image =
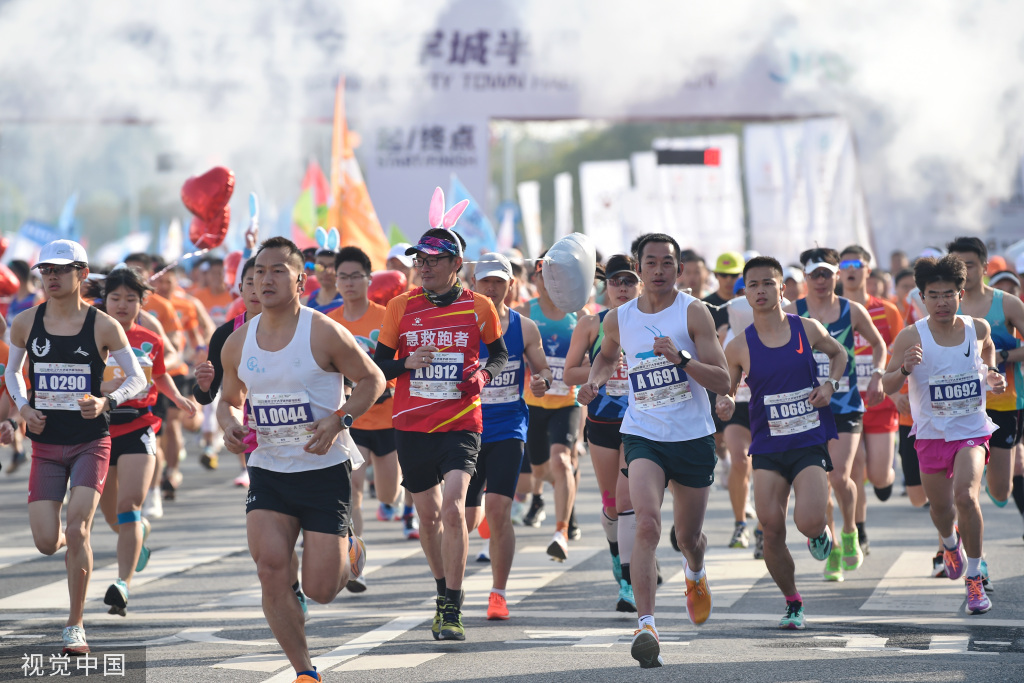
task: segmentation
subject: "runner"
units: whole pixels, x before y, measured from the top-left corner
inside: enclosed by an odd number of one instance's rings
[[[303,299],[304,304],[322,313],[327,314],[341,306],[343,302],[343,298],[339,291],[339,284],[336,279],[336,252],[328,249],[318,249],[315,256],[315,267],[319,284],[318,288],[309,292]]]
[[[854,332],[856,384],[866,407],[863,420],[863,434],[853,463],[852,478],[856,485],[856,522],[859,544],[865,556],[871,552],[865,526],[867,505],[864,482],[870,481],[879,500],[885,502],[890,498],[895,480],[893,457],[899,425],[899,414],[895,403],[888,396],[873,406],[868,400],[867,393],[873,377],[873,349],[859,332]],[[840,254],[840,274],[844,295],[852,301],[864,306],[873,324],[879,332],[888,350],[904,325],[898,309],[892,302],[868,293],[868,279],[872,272],[870,253],[859,245],[849,245]]]
[[[488,298],[463,288],[457,277],[465,247],[462,237],[443,227],[429,230],[406,252],[413,256],[423,285],[390,300],[373,358],[388,379],[398,378],[395,393],[393,422],[404,488],[412,493],[421,521],[420,542],[436,585],[436,608],[430,631],[435,639],[466,640],[461,618],[462,588],[468,550],[465,503],[470,480],[476,471],[482,431],[481,389],[502,371],[508,356],[495,308]],[[488,360],[484,367],[478,362],[481,342],[487,346]],[[448,215],[458,217],[453,208]]]
[[[800,259],[809,283],[807,297],[785,307],[784,311],[817,320],[847,349],[849,356],[845,376],[832,395],[831,407],[839,436],[837,441],[830,441],[828,447],[834,469],[829,474],[830,484],[835,493],[843,521],[840,547],[835,545],[823,571],[827,581],[844,581],[843,572],[856,570],[863,564],[864,556],[859,544],[856,523],[856,485],[852,477],[853,463],[863,427],[864,404],[856,385],[857,378],[854,360],[854,333],[859,333],[872,348],[872,376],[866,392],[869,404],[876,404],[884,398],[880,390],[880,379],[886,359],[885,344],[863,306],[835,294],[840,255],[833,249],[816,248],[802,252]],[[829,365],[825,356],[818,353],[818,382],[823,385],[828,379]],[[836,537],[830,496],[829,513],[831,532]]]
[[[947,244],[948,252],[965,263],[966,274],[959,314],[983,319],[989,324],[991,340],[995,344],[997,369],[1007,378],[1007,389],[1003,394],[986,398],[988,417],[999,427],[992,436],[989,445],[991,456],[987,467],[985,489],[992,502],[998,507],[1005,507],[1011,495],[1013,462],[1012,455],[1014,447],[1021,443],[1024,426],[1021,409],[1024,405],[1024,380],[1019,369],[1024,358],[1024,350],[1015,336],[1015,331],[1024,330],[1024,303],[1019,298],[1005,295],[1003,291],[986,285],[982,279],[988,264],[988,252],[984,243],[977,237],[960,237]]]
[[[164,394],[181,410],[194,416],[197,406],[180,395],[172,381],[165,373],[163,337],[137,324],[145,297],[152,289],[138,271],[122,265],[112,270],[103,281],[102,309],[120,325],[146,377],[147,386],[110,412],[110,452],[108,477],[99,502],[105,520],[117,535],[118,578],[108,588],[103,602],[110,606],[109,614],[126,615],[132,576],[146,567],[151,553],[145,545],[151,528],[150,521],[142,516],[141,510],[155,467],[156,433],[161,421],[151,411],[159,392]],[[107,360],[101,391],[105,396],[121,386],[125,376],[112,353]]]
[[[631,579],[630,566],[635,535],[635,515],[629,495],[629,484],[622,472],[626,467],[620,428],[628,405],[629,381],[624,358],[615,373],[599,391],[597,399],[587,406],[586,431],[590,454],[602,499],[602,523],[611,553],[613,573],[618,589],[617,612],[636,612]],[[608,312],[635,298],[640,290],[636,259],[625,255],[610,256],[604,271],[608,309],[597,315],[588,315],[580,320],[573,334],[566,360],[565,380],[581,386],[587,382],[594,357],[599,353],[604,336],[604,320]]]
[[[729,392],[729,374],[712,318],[704,302],[674,289],[680,270],[678,243],[666,234],[647,234],[637,244],[643,294],[606,315],[601,353],[596,354],[588,383],[581,390],[581,402],[586,405],[593,401],[619,364],[620,345],[626,356],[631,386],[629,404],[621,429],[628,471],[630,496],[636,515],[636,533],[631,572],[640,625],[633,638],[632,653],[643,669],[662,665],[654,616],[656,582],[655,551],[661,535],[661,507],[666,487],[671,486],[677,541],[684,558],[688,616],[693,624],[705,624],[711,613],[713,604],[703,563],[707,540],[702,528],[716,462],[708,391]]]
[[[236,298],[225,279],[224,262],[221,258],[207,256],[198,268],[204,273],[205,285],[195,290],[194,296],[209,315],[214,326],[218,327],[226,323],[228,311]],[[202,406],[201,444],[201,464],[208,469],[217,469],[219,462],[219,450],[223,443],[216,417],[216,402]],[[212,335],[206,338],[204,346],[208,346]],[[203,354],[203,361],[207,360],[208,352]]]
[[[19,280],[19,287],[7,308],[4,332],[17,314],[42,302],[43,298],[33,277],[28,263],[18,258],[9,262],[8,266]],[[11,463],[7,471],[7,475],[12,475],[27,461],[22,434],[19,430],[13,430],[12,437],[13,454]]]
[[[400,242],[391,247],[388,253],[385,268],[403,273],[406,277],[407,285],[408,289],[415,287],[413,278],[419,276],[413,267],[413,257],[406,255],[406,250],[413,246],[405,242]]]
[[[952,580],[965,576],[968,615],[986,613],[992,605],[984,590],[982,572],[983,519],[978,496],[990,438],[997,427],[985,413],[986,391],[982,390],[983,383],[996,394],[1003,393],[1007,382],[994,368],[996,353],[986,320],[957,314],[969,272],[962,261],[952,253],[939,260],[923,258],[914,263],[915,282],[922,293],[928,316],[898,334],[882,385],[887,395],[897,392],[908,378],[911,408],[915,424],[922,481],[929,500],[931,518],[943,542],[945,575]]]
[[[832,394],[847,365],[847,352],[817,321],[786,314],[782,311],[783,267],[774,257],[756,256],[745,264],[743,275],[746,299],[753,309],[754,322],[726,346],[733,393],[719,398],[725,401],[725,418],[732,417],[735,392],[745,374],[749,392],[750,443],[757,515],[764,534],[764,561],[787,603],[786,613],[778,624],[781,629],[803,630],[804,626],[803,600],[796,588],[794,562],[786,543],[786,520],[791,489],[795,494],[794,524],[808,540],[808,548],[815,559],[823,561],[830,556],[833,539],[827,523],[826,508],[829,495],[827,472],[832,469],[827,442],[838,437],[829,405]],[[818,385],[818,368],[812,350],[828,356],[829,381]]]
[[[574,329],[582,312],[562,312],[552,301],[544,283],[542,253],[532,277],[538,296],[516,310],[520,314],[534,321],[539,329],[547,362],[553,376],[552,385],[542,397],[526,395],[529,416],[527,448],[533,479],[533,499],[523,523],[537,528],[546,516],[542,495],[544,480],[552,482],[555,501],[555,532],[547,549],[547,554],[557,561],[564,561],[568,555],[567,541],[579,531],[572,532],[576,484],[573,461],[573,452],[580,430],[581,409],[576,400],[577,387],[564,382],[565,359]]]
[[[488,600],[487,619],[502,620],[510,618],[505,591],[515,552],[515,535],[510,516],[511,506],[522,464],[527,433],[528,410],[523,397],[525,363],[529,363],[531,374],[530,391],[536,396],[542,396],[553,381],[541,345],[540,333],[535,323],[507,307],[505,300],[514,280],[512,265],[506,257],[496,253],[485,253],[476,262],[472,290],[489,298],[496,309],[508,355],[504,368],[481,393],[483,425],[481,450],[477,462],[477,472],[467,489],[466,508],[467,529],[473,531],[485,515],[490,537],[489,554],[492,576],[492,586]],[[481,359],[487,358],[487,346],[481,344]],[[481,511],[485,491],[486,504]]]
[[[349,535],[350,471],[362,462],[347,430],[353,419],[366,411],[385,388],[384,378],[348,332],[322,314],[300,304],[299,298],[305,282],[301,252],[288,239],[277,237],[264,241],[256,255],[255,284],[263,311],[230,335],[223,348],[224,381],[218,417],[225,433],[225,446],[234,453],[244,451],[249,429],[240,422],[242,403],[248,399],[259,440],[249,459],[251,483],[245,508],[249,547],[261,582],[263,610],[271,629],[297,674],[297,682],[322,681],[311,662],[304,630],[303,608],[293,589],[291,559],[300,530],[303,538],[302,584],[306,595],[322,605],[331,602],[346,584],[349,574],[358,575],[366,558],[362,541]],[[343,376],[357,383],[347,402],[342,394]]]
[[[688,290],[691,295],[701,299],[706,289],[709,274],[704,258],[692,249],[686,249],[681,253],[682,273],[677,280],[677,285],[680,290]],[[636,258],[635,251],[632,256]]]
[[[48,301],[19,314],[12,323],[10,360],[5,371],[6,385],[33,442],[28,502],[31,526],[36,547],[45,555],[52,555],[65,546],[71,609],[63,635],[63,653],[76,655],[90,652],[83,626],[83,611],[93,562],[90,539],[93,517],[107,478],[110,448],[106,413],[145,387],[146,379],[120,325],[88,304],[81,298],[81,284],[88,275],[88,255],[79,243],[59,239],[43,247],[37,264]],[[108,354],[112,355],[125,375],[124,383],[109,395],[99,393]],[[65,530],[61,530],[61,510],[69,479],[71,488]],[[32,395],[30,400],[21,372],[27,352]]]
[[[390,379],[384,392],[368,410],[354,422],[350,432],[364,460],[372,464],[377,498],[380,502],[377,517],[381,522],[395,519],[395,506],[400,505],[399,469],[392,418],[395,381]],[[372,277],[372,266],[369,256],[358,247],[348,246],[338,251],[333,268],[337,289],[341,291],[345,304],[331,311],[328,316],[346,328],[354,337],[360,348],[372,358],[385,314],[385,307],[368,300],[368,290]],[[362,536],[363,518],[361,509],[366,467],[353,471],[352,482],[353,528],[357,536]],[[360,575],[350,577],[347,587],[352,592],[366,591],[366,578]],[[415,516],[410,512],[410,524],[415,522]]]

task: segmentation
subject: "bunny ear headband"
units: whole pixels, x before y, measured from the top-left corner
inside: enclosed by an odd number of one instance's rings
[[[446,212],[444,195],[441,187],[436,187],[429,206],[428,221],[430,228],[444,230],[451,234],[451,239],[459,253],[456,255],[463,256],[461,243],[452,229],[469,204],[469,200],[462,200]]]
[[[323,227],[317,227],[315,233],[316,241],[320,249],[324,249],[332,251],[337,251],[340,245],[340,234],[336,227],[327,232]]]

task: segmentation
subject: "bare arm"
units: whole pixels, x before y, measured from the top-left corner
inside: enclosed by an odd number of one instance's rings
[[[885,368],[887,357],[886,344],[877,328],[873,323],[867,310],[859,303],[851,302],[851,316],[854,329],[872,347],[872,367],[877,371],[873,371],[866,393],[867,405],[872,406],[882,402],[885,396],[881,389],[881,377],[884,373],[880,371]]]
[[[386,381],[383,374],[367,353],[362,351],[349,331],[339,324],[321,314],[314,317],[314,327],[312,333],[315,340],[314,348],[327,349],[330,365],[355,384],[352,394],[340,409],[356,418],[366,412],[383,392],[386,387]]]
[[[573,385],[579,385],[587,382],[590,374],[590,365],[588,355],[588,350],[596,339],[600,325],[599,317],[587,315],[581,318],[573,332],[566,357],[563,378],[566,384]]]
[[[157,317],[146,311],[141,311],[140,316],[140,324],[162,337],[164,348],[164,362],[167,367],[174,367],[178,365],[180,361],[177,351],[167,334],[163,326]]]
[[[849,360],[847,350],[833,338],[823,326],[818,321],[808,318],[801,318],[801,322],[810,345],[812,349],[826,354],[829,359],[829,379],[837,380],[841,379],[846,371]],[[828,404],[833,393],[833,388],[831,383],[814,388],[808,398],[812,406],[823,407]]]
[[[588,381],[579,387],[577,399],[582,405],[587,405],[597,396],[600,386],[603,386],[614,373],[617,366],[620,361],[620,346],[617,317],[617,310],[611,310],[604,318],[604,338],[600,351],[596,355],[590,370]]]
[[[248,430],[242,423],[242,408],[247,392],[246,387],[237,375],[248,322],[237,330],[233,332],[224,345],[221,356],[224,370],[220,394],[221,400],[217,408],[218,421],[224,432],[225,445],[232,453],[242,453],[246,449],[242,439],[248,434]]]
[[[985,380],[992,392],[996,394],[1001,394],[1005,391],[1007,384],[1005,376],[1000,373],[996,364],[997,358],[995,346],[991,336],[991,330],[989,324],[984,319],[974,318],[977,339],[981,347],[980,354],[987,367]]]
[[[734,338],[725,348],[725,353],[727,365],[730,376],[730,391],[717,396],[715,409],[719,419],[726,421],[732,418],[735,410],[735,393],[744,371],[745,364],[750,363],[746,359],[748,354],[745,334]]]
[[[530,390],[537,397],[542,396],[550,386],[553,378],[541,345],[541,337],[536,323],[529,318],[521,317],[524,346],[523,354],[530,368],[532,375]]]
[[[719,340],[712,316],[704,303],[698,300],[689,304],[687,319],[690,336],[696,347],[697,355],[686,364],[684,372],[699,384],[714,393],[728,393],[730,386],[730,375],[728,370],[724,351]],[[682,362],[682,356],[676,351],[674,355],[664,354],[670,362]],[[658,351],[656,340],[655,351]]]
[[[1013,296],[1003,295],[1003,307],[1004,315],[1009,326],[1010,326],[1019,333],[1024,332],[1024,301]],[[1016,348],[1008,351],[1007,362],[1024,362],[1024,345],[1021,345]],[[1001,357],[996,360],[1001,361]]]
[[[882,378],[882,388],[885,393],[890,395],[899,392],[908,377],[901,371],[907,361],[908,353],[913,351],[912,355],[919,358],[921,354],[919,334],[916,325],[910,325],[901,330],[893,344],[892,354],[889,358],[885,373]]]

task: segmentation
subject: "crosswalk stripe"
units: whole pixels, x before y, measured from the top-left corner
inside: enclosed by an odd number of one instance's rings
[[[28,548],[20,547],[5,547],[0,549],[0,569],[19,564],[28,561],[44,557],[35,547]]]
[[[588,560],[600,551],[600,547],[578,547],[574,545],[570,550],[568,559],[561,563],[552,561],[546,552],[546,546],[527,546],[516,551],[511,573],[506,588],[506,601],[509,606],[513,606],[565,573]],[[462,584],[466,595],[464,607],[486,607],[492,585],[492,574],[488,563],[479,571],[468,575]]]
[[[412,668],[441,657],[446,653],[406,653],[404,654],[374,655],[365,655],[344,663],[333,670],[332,673],[338,672],[371,671],[387,669]]]
[[[245,549],[245,546],[228,548],[184,547],[172,547],[154,551],[146,571],[135,576],[132,582],[132,590],[170,575],[182,572],[201,565],[216,561]],[[0,599],[0,610],[68,610],[70,605],[66,578]],[[108,586],[118,578],[117,562],[100,568],[94,568],[87,595],[87,600],[102,599]]]
[[[739,552],[732,550],[708,549],[705,555],[705,563],[708,579],[708,586],[712,592],[715,608],[727,608],[732,606],[762,579],[769,574],[764,561],[753,560],[750,551]],[[658,607],[685,607],[685,572],[681,569],[668,578],[658,592],[656,603]]]
[[[952,581],[947,579],[931,577],[928,573],[935,552],[928,550],[903,551],[876,586],[871,596],[860,606],[860,610],[885,611],[932,612],[957,613],[965,598],[965,588],[962,580]]]

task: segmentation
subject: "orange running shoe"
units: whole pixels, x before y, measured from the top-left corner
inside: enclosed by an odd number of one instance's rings
[[[492,591],[489,596],[487,615],[487,620],[505,620],[509,619],[509,613],[506,598]]]
[[[366,553],[365,544],[361,538],[354,536],[350,536],[349,552],[350,568],[350,577],[356,577],[362,575],[366,560]]]
[[[713,599],[707,583],[706,571],[697,581],[692,581],[687,577],[685,581],[686,585],[687,610],[690,621],[695,625],[701,625],[707,621],[713,610]]]

